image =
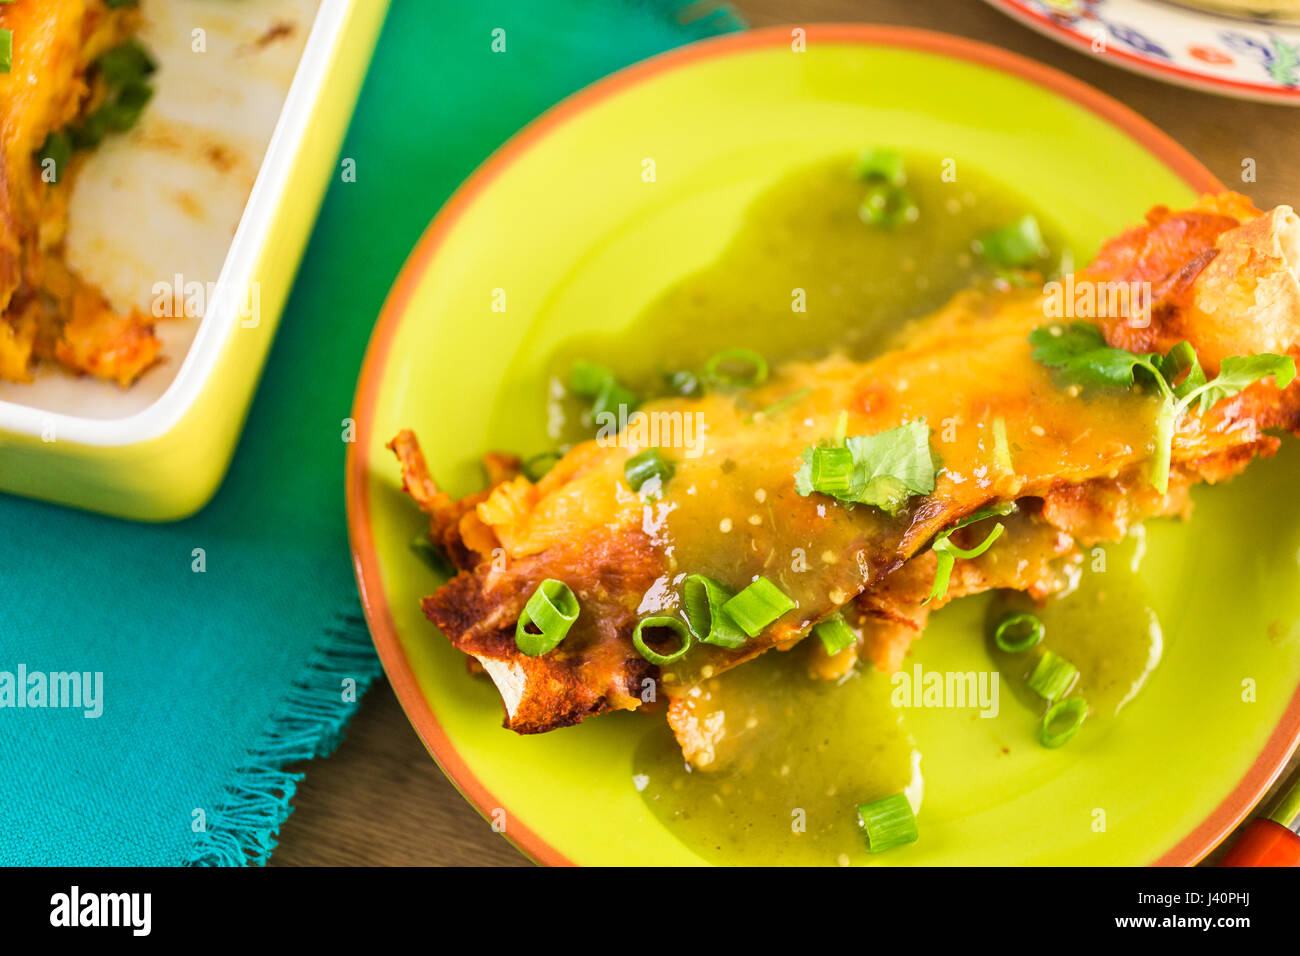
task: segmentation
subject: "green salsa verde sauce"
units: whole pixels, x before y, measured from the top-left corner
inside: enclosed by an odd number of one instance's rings
[[[879,353],[905,321],[936,311],[960,289],[1006,279],[976,253],[972,240],[1032,212],[1041,224],[1048,253],[1034,267],[1048,276],[1072,267],[1059,229],[1010,189],[964,165],[956,182],[944,181],[942,158],[909,153],[907,187],[919,210],[917,221],[885,229],[865,224],[857,212],[866,188],[846,156],[793,172],[752,204],[737,235],[718,261],[670,287],[629,327],[615,334],[572,339],[550,356],[548,375],[562,383],[578,358],[603,364],[643,399],[672,394],[666,377],[675,371],[700,370],[711,355],[736,347],[756,350],[771,363],[819,357],[836,349],[860,360]],[[770,653],[698,685],[725,719],[724,760],[708,771],[689,768],[663,717],[653,717],[633,756],[631,781],[649,808],[680,840],[707,860],[734,863],[849,864],[867,856],[855,807],[903,790],[916,808],[922,800],[921,759],[900,710],[891,704],[891,678],[860,662],[839,682],[811,679],[799,660],[806,646],[787,653]],[[988,668],[1002,674],[1006,709],[1023,704],[1024,720],[1036,724],[1046,706],[1024,683],[1038,656],[1048,648],[1068,658],[1081,672],[1071,694],[1085,696],[1091,708],[1084,728],[1113,717],[1140,687],[1161,656],[1160,629],[1136,575],[1136,543],[1102,550],[1106,573],[1092,572],[1087,552],[1077,588],[1035,610],[1047,626],[1043,644],[1019,655],[1004,654],[988,639]],[[587,401],[553,387],[546,410],[552,439],[562,447],[594,434]],[[988,634],[1001,614],[1033,607],[1023,595],[1005,595],[991,601]],[[705,554],[692,554],[682,565],[728,579],[736,569],[714,569]],[[762,471],[770,463],[730,463]],[[707,487],[700,506],[709,511]]]
[[[1069,661],[1079,672],[1076,685],[1065,696],[1082,696],[1089,706],[1089,722],[1101,717],[1114,717],[1138,692],[1163,655],[1164,639],[1159,620],[1152,606],[1148,587],[1138,572],[1144,551],[1145,532],[1139,527],[1122,543],[1085,552],[1078,584],[1038,607],[1026,596],[1016,592],[1001,592],[990,605],[988,649],[992,659],[1004,677],[1003,683],[1028,710],[1036,714],[1044,712],[1046,704],[1028,685],[1028,678],[1045,652],[1050,651]],[[1012,655],[998,648],[991,635],[1004,615],[1025,611],[1034,613],[1044,626],[1043,638],[1034,648]]]
[[[547,367],[554,381],[565,382],[575,361],[583,358],[606,366],[644,399],[668,393],[664,375],[683,369],[699,371],[711,356],[730,348],[753,349],[775,364],[784,360],[818,358],[836,349],[861,360],[879,353],[906,320],[934,313],[958,292],[993,276],[997,270],[981,260],[972,242],[1032,211],[1040,224],[1049,255],[1034,265],[1049,274],[1070,266],[1071,257],[1060,232],[1045,215],[999,183],[964,164],[955,182],[943,181],[944,159],[912,152],[906,156],[907,186],[920,212],[916,222],[889,228],[867,226],[857,213],[867,187],[855,173],[853,156],[838,157],[791,173],[754,201],[734,239],[716,262],[670,287],[627,327],[616,333],[575,337],[553,352]],[[559,443],[582,441],[593,434],[585,402],[559,390],[549,398],[553,437]]]
[[[834,864],[866,854],[854,807],[905,790],[915,806],[921,802],[920,755],[904,724],[902,711],[892,706],[890,677],[872,668],[855,668],[840,682],[809,678],[799,663],[805,649],[799,646],[789,653],[771,652],[703,684],[728,723],[719,769],[689,769],[669,728],[660,721],[643,736],[633,756],[633,774],[648,808],[682,841],[705,858],[717,862]]]
[[[773,652],[702,683],[710,705],[725,713],[726,731],[719,746],[719,769],[688,768],[670,729],[657,720],[644,733],[632,757],[632,779],[650,811],[680,840],[706,860],[731,864],[848,865],[870,857],[858,826],[856,806],[902,791],[916,808],[923,806],[922,756],[908,730],[905,710],[895,705],[899,684],[865,661],[838,682],[810,678],[801,661],[814,637],[787,653]],[[1087,550],[1075,586],[1038,606],[1018,592],[998,592],[989,602],[984,638],[986,669],[998,675],[998,709],[1029,727],[1036,725],[1048,704],[1026,687],[1026,678],[1045,649],[1067,658],[1081,673],[1068,695],[1086,699],[1089,713],[1079,734],[1100,733],[1140,690],[1160,660],[1164,645],[1160,626],[1141,575],[1142,536],[1139,532],[1120,544]],[[1045,624],[1040,645],[1016,655],[997,649],[991,634],[1004,614],[1030,610]],[[945,711],[955,721],[973,719],[968,706]],[[918,814],[921,841],[925,839],[924,810]]]

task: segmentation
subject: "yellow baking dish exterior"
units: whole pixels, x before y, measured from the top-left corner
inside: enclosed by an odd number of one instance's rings
[[[226,472],[302,254],[331,176],[338,174],[334,164],[388,7],[388,0],[323,0],[300,64],[233,243],[225,272],[232,289],[259,288],[260,310],[256,325],[214,309],[203,321],[174,381],[160,398],[143,411],[127,418],[100,420],[53,413],[0,401],[0,490],[135,520],[166,521],[187,517],[209,502]]]

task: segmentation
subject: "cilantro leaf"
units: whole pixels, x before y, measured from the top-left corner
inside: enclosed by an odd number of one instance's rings
[[[812,458],[817,447],[809,446],[801,453],[802,463],[796,470],[794,477],[795,491],[801,496],[806,497],[812,494],[814,490],[811,475]]]
[[[1139,354],[1108,346],[1099,328],[1087,322],[1075,322],[1067,326],[1056,324],[1038,327],[1029,335],[1033,359],[1060,372],[1073,383],[1128,388],[1137,384],[1137,372],[1154,383],[1161,398],[1156,417],[1155,447],[1149,469],[1150,485],[1163,494],[1167,491],[1173,440],[1180,419],[1195,402],[1201,415],[1221,400],[1235,395],[1248,386],[1272,375],[1281,389],[1296,377],[1295,361],[1290,357],[1268,353],[1224,358],[1217,377],[1209,381],[1190,342],[1180,342],[1162,356],[1158,353]]]
[[[1198,412],[1204,413],[1220,400],[1236,395],[1246,387],[1268,376],[1274,376],[1278,387],[1284,389],[1296,376],[1295,362],[1291,357],[1267,353],[1261,353],[1256,355],[1227,357],[1221,362],[1218,377],[1206,383],[1202,372],[1202,384],[1180,396],[1182,406],[1187,406],[1194,400],[1199,401]]]
[[[934,490],[937,470],[930,448],[930,428],[924,421],[911,421],[891,430],[870,436],[847,437],[845,443],[853,458],[855,476],[863,480],[862,489],[853,500],[881,507],[893,514],[911,495],[928,494]],[[897,501],[891,508],[884,502]]]
[[[844,438],[843,445],[806,448],[802,454],[803,462],[795,473],[795,490],[804,497],[816,491],[846,502],[872,505],[892,515],[899,513],[911,496],[933,492],[937,470],[930,446],[930,428],[924,421],[910,421],[896,428],[873,435]]]
[[[1155,375],[1159,374],[1154,362],[1159,356],[1142,355],[1108,346],[1099,327],[1086,322],[1074,322],[1068,326],[1054,325],[1040,326],[1029,335],[1029,342],[1035,346],[1032,356],[1035,360],[1049,367],[1062,371],[1070,381],[1077,384],[1131,387],[1135,384],[1135,369],[1143,368]]]

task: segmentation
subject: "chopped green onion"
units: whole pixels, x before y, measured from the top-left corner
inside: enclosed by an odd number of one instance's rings
[[[97,147],[109,132],[124,132],[134,126],[153,94],[153,87],[141,82],[134,82],[122,87],[113,97],[84,119],[80,125],[69,129],[74,146],[79,149],[89,149]]]
[[[633,643],[639,653],[648,661],[657,665],[666,665],[676,661],[686,654],[692,643],[692,635],[686,624],[678,618],[669,616],[651,616],[641,620],[636,624],[633,634]],[[662,654],[647,645],[644,632],[647,629],[672,631],[680,643],[676,650],[668,654]]]
[[[597,416],[607,413],[617,416],[620,408],[625,407],[629,413],[639,405],[638,395],[611,379],[604,387],[596,397],[592,407],[593,414]]]
[[[1020,653],[1033,647],[1041,641],[1044,635],[1044,627],[1042,621],[1030,612],[1005,616],[996,627],[994,638],[996,645],[1002,650],[1008,653]]]
[[[845,445],[847,440],[848,412],[846,409],[842,409],[837,419],[836,427],[832,444],[836,446]]]
[[[157,70],[156,61],[142,45],[134,41],[127,41],[101,55],[95,62],[104,80],[113,87],[123,87],[139,82]]]
[[[994,460],[1001,472],[1005,474],[1014,474],[1014,469],[1009,444],[1005,420],[1001,417],[996,417],[993,421],[992,429],[994,438]]]
[[[761,384],[767,379],[769,370],[767,362],[763,356],[752,350],[741,348],[732,348],[718,353],[708,360],[705,367],[705,373],[707,378],[720,384],[736,386],[751,387]],[[735,370],[735,366],[740,366],[739,371]]]
[[[919,835],[914,812],[906,795],[900,792],[870,803],[857,805],[860,826],[864,832],[869,852],[877,853],[896,847],[916,842]]]
[[[582,359],[575,361],[570,371],[569,382],[569,390],[577,395],[593,398],[598,397],[607,385],[615,381],[614,373],[604,366]]]
[[[625,407],[629,412],[637,407],[639,400],[635,393],[620,384],[612,371],[605,366],[579,358],[571,367],[569,378],[569,391],[576,395],[592,399],[592,413],[598,417],[606,413],[618,416],[620,407]]]
[[[0,73],[8,73],[12,70],[13,48],[13,34],[11,29],[0,29]]]
[[[105,0],[105,5],[111,9],[116,9],[128,6],[133,6],[138,5],[139,0]]]
[[[811,393],[811,387],[805,387],[780,398],[775,402],[757,412],[756,416],[770,417],[795,404]]]
[[[968,559],[978,557],[987,551],[1003,533],[1005,527],[999,522],[980,544],[969,550],[959,548],[951,542],[951,535],[957,530],[990,517],[1008,515],[1016,510],[1016,503],[1012,502],[979,510],[960,521],[951,528],[937,535],[931,547],[937,558],[936,573],[930,594],[922,605],[946,595],[949,582],[956,558]]]
[[[426,534],[419,534],[410,543],[411,548],[434,572],[442,576],[450,578],[456,574],[457,570],[443,550],[433,543]]]
[[[529,480],[535,482],[540,480],[563,457],[560,451],[546,451],[533,456],[523,462],[521,467],[524,474]]]
[[[113,103],[101,108],[101,112],[107,111],[108,126],[114,131],[123,132],[133,127],[153,95],[153,87],[137,81],[124,86],[118,94]]]
[[[1083,724],[1088,712],[1088,706],[1085,700],[1079,697],[1071,697],[1057,702],[1049,708],[1043,717],[1040,726],[1040,741],[1043,746],[1050,748],[1058,748],[1074,737]]]
[[[90,119],[101,119],[104,129],[116,132],[124,132],[135,126],[144,109],[152,98],[155,91],[151,85],[141,82],[134,82],[123,87],[112,101],[103,105]]]
[[[996,265],[1004,267],[1022,266],[1045,256],[1047,251],[1037,219],[1031,214],[1027,214],[1014,223],[986,234],[976,241],[976,250],[982,257]]]
[[[1049,650],[1044,652],[1027,681],[1029,689],[1048,701],[1053,701],[1067,693],[1077,679],[1079,672],[1068,660]]]
[[[633,491],[640,491],[644,484],[652,479],[658,479],[661,486],[671,479],[675,471],[674,466],[662,457],[658,448],[651,448],[625,460],[624,472],[627,482]]]
[[[696,374],[688,370],[680,370],[672,373],[665,373],[665,383],[674,394],[685,397],[700,393],[700,381]]]
[[[762,630],[790,610],[798,605],[766,577],[760,577],[725,603],[723,609],[749,637],[757,637]]]
[[[53,161],[54,171],[54,183],[62,180],[73,153],[73,147],[71,139],[66,131],[52,131],[47,137],[38,153],[38,159],[42,161],[47,160]]]
[[[870,186],[859,208],[859,217],[869,225],[888,228],[917,221],[920,211],[913,197],[907,190],[880,181]]]
[[[902,154],[894,149],[874,147],[867,147],[860,152],[855,167],[855,174],[862,180],[882,180],[896,187],[902,187],[906,182],[906,173]]]
[[[528,600],[517,622],[515,639],[518,650],[529,656],[540,656],[555,648],[564,638],[580,613],[580,606],[576,596],[566,584],[556,579],[546,579],[541,583]]]
[[[96,148],[110,132],[126,132],[137,123],[154,92],[145,79],[158,68],[156,62],[147,50],[135,41],[128,41],[101,54],[94,63],[108,90],[101,105],[78,123],[50,133],[35,155],[38,162],[53,161],[55,174],[53,182],[61,181],[74,150]],[[121,0],[113,6],[126,5]]]
[[[855,463],[851,450],[846,447],[817,447],[812,450],[810,466],[810,478],[812,490],[838,497],[848,497],[853,489],[855,474]]]
[[[813,633],[820,639],[827,655],[834,656],[857,641],[857,636],[844,619],[841,613],[836,613],[814,626]]]
[[[747,638],[723,607],[734,596],[733,592],[717,581],[701,574],[690,574],[683,583],[683,602],[688,623],[694,636],[703,643],[734,649],[742,645]]]

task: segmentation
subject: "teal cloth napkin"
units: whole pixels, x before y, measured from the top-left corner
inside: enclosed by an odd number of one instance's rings
[[[624,65],[693,39],[744,26],[731,9],[708,0],[490,0],[394,0],[342,154],[356,161],[356,182],[336,181],[328,192],[230,473],[213,502],[194,518],[166,526],[137,525],[15,498],[0,498],[0,704],[4,704],[5,675],[26,671],[29,696],[50,671],[91,674],[82,709],[0,706],[0,865],[234,864],[267,862],[300,775],[287,767],[333,750],[363,690],[380,671],[359,611],[343,516],[343,428],[368,335],[391,283],[428,221],[458,184],[502,141],[556,100]],[[493,30],[505,30],[505,53],[492,52]],[[205,571],[194,570],[194,550],[202,548]]]

